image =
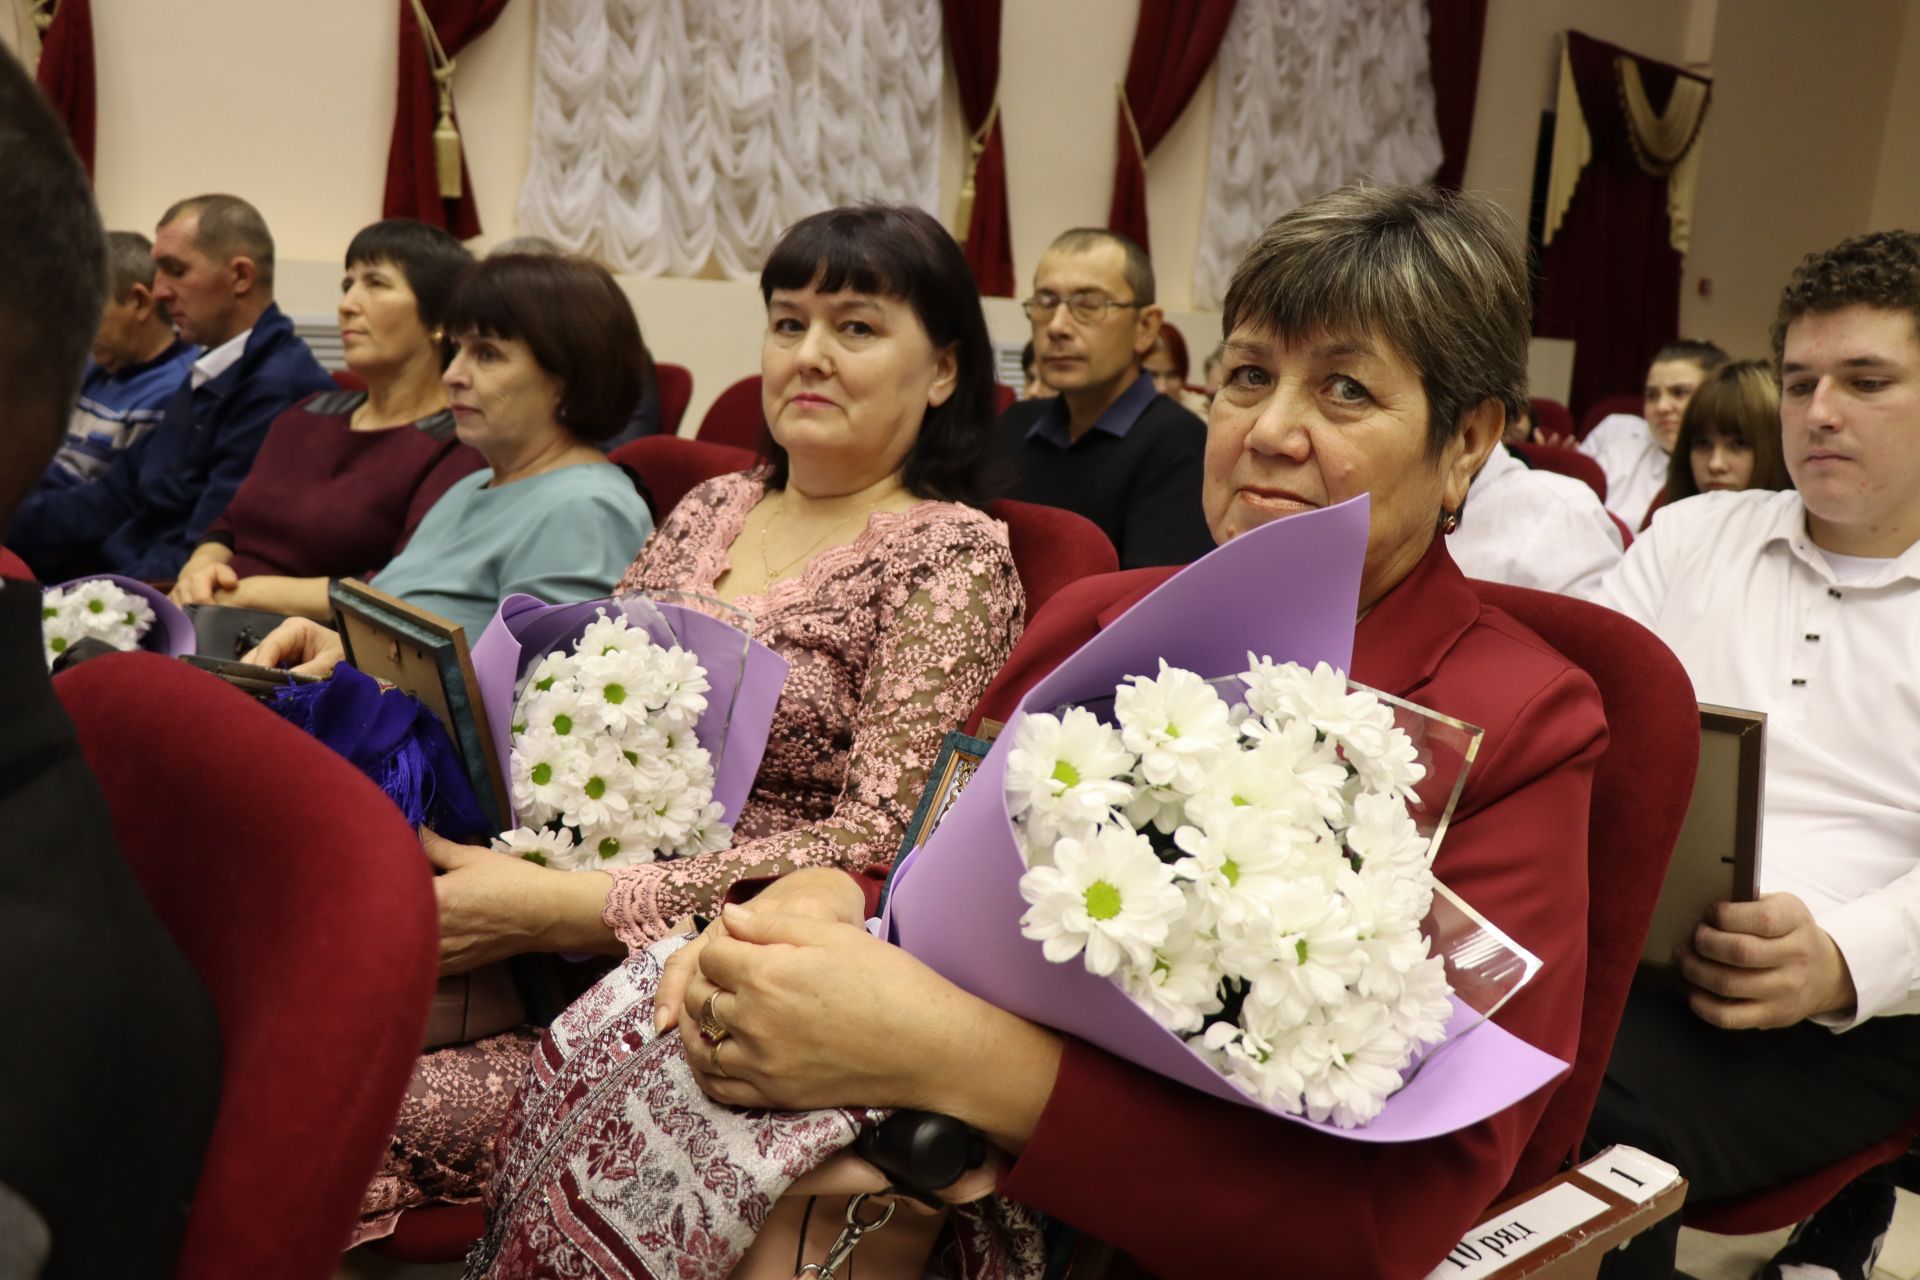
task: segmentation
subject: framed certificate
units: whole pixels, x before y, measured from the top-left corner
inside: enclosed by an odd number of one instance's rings
[[[442,722],[460,755],[478,800],[501,831],[511,824],[504,777],[473,668],[469,644],[462,627],[353,579],[333,582],[329,595],[347,661],[359,670],[418,698]]]
[[[1655,908],[1642,956],[1643,964],[1671,967],[1674,950],[1688,939],[1713,902],[1748,901],[1757,897],[1761,861],[1766,717],[1763,713],[1702,703],[1700,707],[1701,747],[1693,792]]]
[[[991,747],[991,742],[954,731],[946,735],[895,861],[924,844],[971,777]]]

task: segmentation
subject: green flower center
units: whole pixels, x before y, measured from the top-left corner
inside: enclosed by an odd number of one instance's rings
[[[130,610],[125,616],[125,620],[126,624],[132,626],[137,624],[136,615]]]
[[[546,786],[551,782],[553,770],[551,764],[546,762],[542,762],[535,765],[530,772],[531,781],[537,786]]]
[[[598,800],[604,796],[606,789],[606,783],[600,776],[589,777],[584,789],[586,796],[591,799]]]
[[[49,646],[55,653],[62,652],[68,647],[68,643],[66,639],[59,637],[55,637],[49,642]]]
[[[96,598],[88,600],[85,606],[89,612],[96,614],[104,613],[106,607],[104,601]]]
[[[614,645],[606,645],[602,651],[602,656],[609,655],[620,651],[618,646]]]
[[[1109,882],[1098,880],[1088,886],[1084,895],[1087,912],[1092,919],[1103,921],[1117,917],[1121,910],[1122,902],[1120,891]]]
[[[539,691],[543,692],[551,690],[555,682],[555,677],[550,676],[536,682],[535,687]]]
[[[555,714],[553,722],[554,731],[558,734],[563,736],[571,733],[573,726],[572,718],[564,713]]]
[[[534,850],[524,852],[521,856],[523,860],[542,866],[549,865],[548,859],[542,851]]]
[[[1051,777],[1068,789],[1078,785],[1081,779],[1078,770],[1071,764],[1064,760],[1057,762],[1052,772]]]
[[[1296,942],[1296,955],[1298,963],[1303,964],[1307,962],[1309,949],[1307,940],[1301,939]]]
[[[1246,807],[1252,803],[1240,795],[1236,794],[1231,797],[1231,804],[1236,807]]]
[[[637,767],[640,763],[640,759],[637,752],[630,750],[623,750],[622,754],[630,765]]]
[[[57,616],[58,610],[51,606],[44,606],[42,612],[43,620],[51,619]]]
[[[1172,739],[1177,739],[1181,736],[1176,724],[1170,722],[1166,727],[1165,732],[1167,736]]]
[[[1230,886],[1236,886],[1240,875],[1240,869],[1235,861],[1229,858],[1223,861],[1221,869],[1222,876]]]
[[[603,859],[611,859],[619,853],[621,846],[617,838],[607,837],[600,840],[598,847],[599,856]]]
[[[603,690],[603,697],[606,702],[613,705],[619,705],[623,703],[627,693],[623,686],[617,683],[608,683]]]

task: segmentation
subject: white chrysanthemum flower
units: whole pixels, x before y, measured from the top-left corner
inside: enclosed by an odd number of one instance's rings
[[[1305,869],[1296,855],[1301,836],[1295,829],[1278,823],[1266,812],[1203,796],[1187,804],[1188,823],[1174,831],[1174,844],[1187,855],[1173,865],[1176,877],[1192,884],[1199,926],[1232,931],[1267,915],[1269,899],[1283,892]]]
[[[1351,822],[1342,836],[1361,868],[1383,870],[1402,876],[1413,876],[1427,870],[1430,865],[1430,843],[1419,832],[1403,801],[1392,794],[1364,792],[1354,797]]]
[[[150,601],[139,595],[131,592],[121,592],[119,625],[132,632],[136,640],[146,632],[157,618]]]
[[[1391,1015],[1384,1003],[1359,999],[1303,1029],[1314,1044],[1319,1068],[1308,1073],[1303,1097],[1308,1117],[1316,1121],[1332,1120],[1338,1127],[1349,1128],[1365,1123],[1379,1114],[1388,1098],[1402,1083],[1400,1072],[1407,1065],[1412,1045],[1393,1028]]]
[[[1395,1029],[1413,1045],[1430,1047],[1444,1039],[1446,1028],[1454,1012],[1450,984],[1446,974],[1444,960],[1435,954],[1422,958],[1404,973],[1404,986],[1398,998],[1389,1005]]]
[[[1062,715],[1036,714],[1023,718],[1016,729],[1007,759],[1006,786],[1010,817],[1026,826],[1028,838],[1037,846],[1049,845],[1063,834],[1082,838],[1093,827],[1110,821],[1112,809],[1128,804],[1134,789],[1123,777],[1134,765],[1136,758],[1122,747],[1118,733],[1082,707],[1072,707]]]
[[[514,741],[510,756],[510,791],[514,808],[522,820],[534,825],[544,825],[559,813],[562,806],[584,783],[591,758],[587,750],[572,738],[561,738],[546,730],[523,733]]]
[[[1219,1012],[1223,1007],[1219,995],[1221,976],[1217,963],[1217,946],[1210,938],[1191,929],[1175,926],[1166,945],[1155,950],[1151,967],[1143,971],[1127,970],[1122,984],[1135,1001],[1167,1029],[1184,1035],[1199,1031],[1206,1017]]]
[[[1296,717],[1280,719],[1264,717],[1246,722],[1244,730],[1253,746],[1235,761],[1235,772],[1229,776],[1237,781],[1242,774],[1267,782],[1250,781],[1242,785],[1252,788],[1251,799],[1258,804],[1274,798],[1264,805],[1276,812],[1302,818],[1310,814],[1330,824],[1343,816],[1346,806],[1345,788],[1351,772],[1338,756],[1334,742],[1323,741],[1311,721]]]
[[[571,679],[578,666],[578,660],[567,653],[556,651],[542,657],[529,673],[521,701],[550,690],[560,683]]]
[[[126,611],[124,603],[130,595],[114,584],[103,579],[90,579],[73,585],[68,589],[64,606],[84,628],[87,634],[102,635],[122,619]]]
[[[565,828],[535,828],[520,827],[493,838],[492,848],[499,852],[512,855],[537,864],[564,870],[571,870],[583,865],[580,858],[582,851],[575,843],[573,833]]]
[[[1267,898],[1268,913],[1222,941],[1221,964],[1226,971],[1251,981],[1247,1004],[1271,1011],[1283,1024],[1302,1023],[1316,1006],[1337,1004],[1347,998],[1347,986],[1357,978],[1365,963],[1347,904],[1321,880],[1295,880]]]
[[[658,652],[650,698],[658,698],[651,703],[658,721],[664,725],[688,727],[693,726],[708,709],[707,693],[712,689],[706,673],[695,654],[675,646]]]
[[[578,865],[588,869],[603,869],[646,864],[654,861],[658,850],[651,823],[629,820],[608,826],[591,828],[582,831],[581,846],[582,855]]]
[[[1110,827],[1097,829],[1085,841],[1065,837],[1054,846],[1054,865],[1033,867],[1023,874],[1019,888],[1030,906],[1021,919],[1023,936],[1042,942],[1047,960],[1061,964],[1084,951],[1087,970],[1102,976],[1113,974],[1124,964],[1140,970],[1152,966],[1154,949],[1165,943],[1171,925],[1185,913],[1186,899],[1148,841],[1139,834]]]
[[[573,645],[573,653],[582,658],[621,652],[639,652],[651,646],[652,641],[644,630],[632,626],[624,614],[617,611],[610,615],[603,606],[596,610],[596,617],[584,627]]]
[[[1163,659],[1156,678],[1134,676],[1116,689],[1114,708],[1123,747],[1139,756],[1139,778],[1152,787],[1172,787],[1189,795],[1202,791],[1210,762],[1220,753],[1235,746],[1236,733],[1226,702],[1212,686],[1191,671],[1170,667]]]
[[[1215,1066],[1228,1080],[1240,1086],[1267,1106],[1283,1113],[1296,1115],[1302,1112],[1305,1077],[1294,1065],[1285,1045],[1263,1035],[1259,1024],[1243,1018],[1247,1026],[1218,1021],[1207,1028],[1201,1041]]]
[[[616,651],[581,658],[574,679],[580,691],[580,711],[590,724],[622,735],[634,726],[644,725],[648,719],[648,695],[653,677],[647,653]]]
[[[721,850],[730,846],[733,834],[731,827],[724,822],[724,807],[716,801],[709,801],[691,825],[685,838],[670,851],[674,857],[686,857]]]
[[[583,712],[581,693],[572,682],[562,680],[544,692],[531,692],[531,696],[524,698],[516,727],[517,732],[540,730],[584,744],[599,732],[596,714]]]
[[[42,628],[43,650],[49,668],[68,649],[88,634],[84,624],[69,611],[64,609],[57,612],[55,616],[43,618]]]
[[[578,785],[560,800],[560,816],[567,825],[582,829],[624,826],[631,811],[630,794],[633,788],[633,768],[614,739],[604,737],[594,740],[592,752],[585,765]]]

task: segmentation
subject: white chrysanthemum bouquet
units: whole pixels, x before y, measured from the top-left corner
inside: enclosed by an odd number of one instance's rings
[[[600,608],[567,650],[549,652],[531,670],[513,715],[508,786],[519,826],[494,840],[495,849],[561,869],[594,869],[631,865],[725,848],[732,841],[722,805],[714,800],[715,771],[712,758],[695,736],[695,726],[708,707],[709,675],[695,654],[676,645],[662,647],[620,613]]]
[[[1445,966],[1421,932],[1435,893],[1430,850],[1407,808],[1425,771],[1390,707],[1328,665],[1279,664],[1250,655],[1231,702],[1197,674],[1162,663],[1157,677],[1133,676],[1116,688],[1110,725],[1082,706],[1020,719],[1006,761],[1006,804],[1024,864],[1022,931],[1056,964],[1080,959],[1088,971],[1108,978],[1224,1076],[1268,1108],[1352,1128],[1377,1116],[1421,1048],[1441,1041],[1452,1010]]]
[[[44,654],[49,668],[66,651],[84,639],[97,639],[119,650],[135,650],[155,623],[156,612],[147,599],[104,578],[92,578],[47,588],[42,593],[42,626]]]

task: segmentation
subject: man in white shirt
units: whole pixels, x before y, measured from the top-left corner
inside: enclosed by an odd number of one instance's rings
[[[1727,354],[1712,342],[1680,339],[1666,345],[1653,357],[1646,380],[1644,417],[1616,413],[1603,418],[1576,447],[1599,462],[1607,480],[1606,507],[1636,532],[1642,527],[1654,502],[1665,489],[1671,457],[1686,404],[1707,374],[1728,360]]]
[[[1466,576],[1583,597],[1595,590],[1606,573],[1620,561],[1624,538],[1590,486],[1574,478],[1528,467],[1503,445],[1494,448],[1472,482],[1459,514],[1459,526],[1446,537],[1449,553]]]
[[[1783,294],[1773,339],[1782,377],[1783,453],[1798,490],[1709,493],[1662,510],[1594,598],[1644,622],[1676,651],[1702,700],[1764,711],[1768,717],[1761,897],[1752,903],[1718,903],[1677,958],[1683,992],[1643,979],[1632,994],[1588,1137],[1595,1145],[1624,1140],[1678,1163],[1700,1201],[1746,1195],[1831,1164],[1900,1130],[1920,1109],[1920,667],[1920,233],[1859,236],[1805,260]],[[1804,1279],[1867,1276],[1892,1213],[1893,1190],[1883,1183],[1842,1214],[1844,1231],[1821,1231],[1819,1214],[1762,1275]],[[1602,1276],[1670,1276],[1677,1221],[1609,1259]]]

